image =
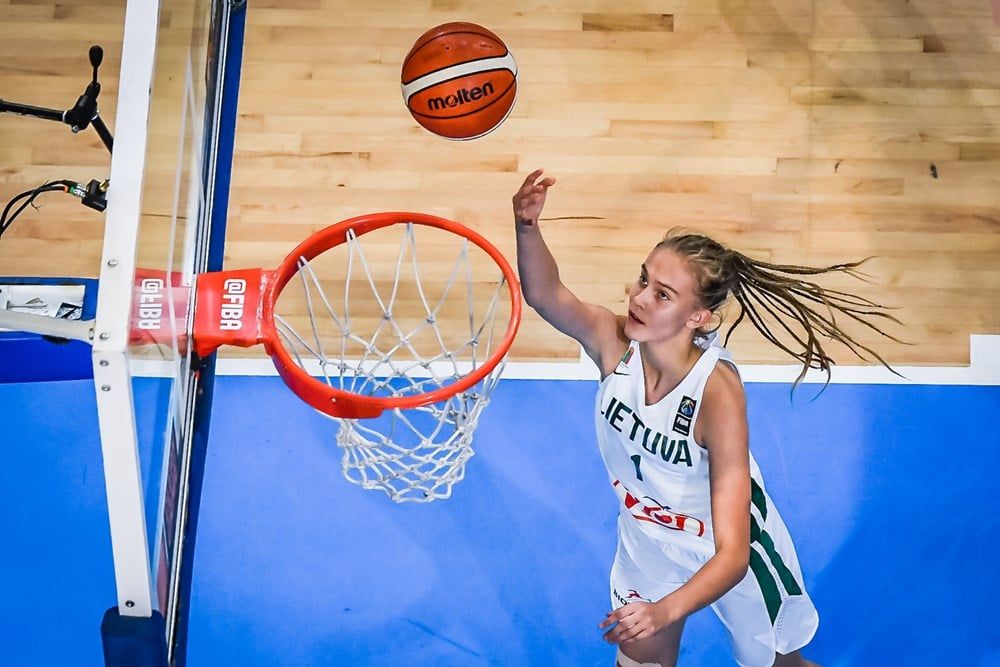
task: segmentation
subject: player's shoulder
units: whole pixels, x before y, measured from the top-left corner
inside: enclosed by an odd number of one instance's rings
[[[707,379],[703,395],[703,409],[722,408],[735,405],[743,405],[745,401],[745,393],[743,384],[740,376],[733,364],[727,361],[721,360],[715,364]]]
[[[738,372],[730,363],[721,361],[715,365],[709,376],[703,393],[699,419],[696,428],[698,441],[710,449],[728,443],[739,444],[730,436],[744,431],[747,418],[744,388]],[[746,447],[745,440],[740,446]]]

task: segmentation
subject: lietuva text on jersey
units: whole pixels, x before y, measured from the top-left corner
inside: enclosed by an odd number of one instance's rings
[[[602,414],[611,427],[627,436],[629,440],[651,454],[658,455],[664,462],[676,465],[692,466],[692,458],[687,439],[676,439],[652,429],[644,424],[635,410],[616,397],[612,397],[607,406],[602,409]]]

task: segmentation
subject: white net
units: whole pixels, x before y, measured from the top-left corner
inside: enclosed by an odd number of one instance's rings
[[[392,397],[422,394],[448,386],[481,366],[500,342],[510,316],[510,297],[501,269],[485,252],[460,235],[407,222],[358,236],[349,231],[347,242],[308,261],[300,258],[298,275],[301,291],[288,284],[280,296],[274,316],[280,339],[299,365],[332,387],[367,396]],[[440,401],[409,409],[392,409],[371,420],[338,419],[337,443],[343,450],[342,470],[347,479],[368,489],[381,489],[395,502],[423,502],[450,497],[453,485],[464,477],[465,464],[473,454],[472,435],[502,372],[502,360],[480,383]],[[421,236],[421,252],[418,256],[417,228]],[[305,312],[308,317],[281,314]]]

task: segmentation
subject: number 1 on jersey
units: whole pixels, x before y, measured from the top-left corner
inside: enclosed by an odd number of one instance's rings
[[[643,481],[643,477],[640,470],[641,455],[636,454],[630,457],[633,462],[635,466],[636,477],[639,481]]]

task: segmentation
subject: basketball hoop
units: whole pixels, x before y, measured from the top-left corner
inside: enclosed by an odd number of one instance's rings
[[[427,501],[450,496],[452,485],[463,477],[465,462],[472,456],[471,439],[483,408],[488,404],[520,322],[521,308],[518,280],[504,256],[480,234],[456,222],[425,214],[396,212],[360,216],[329,226],[300,243],[273,272],[255,268],[198,275],[194,325],[195,351],[203,357],[222,345],[247,347],[262,343],[283,380],[304,402],[340,423],[337,442],[343,450],[343,472],[349,480],[369,489],[382,489],[395,501]],[[416,229],[430,237],[423,262],[418,258]],[[285,289],[297,277],[303,291]],[[281,313],[307,311],[308,320]],[[461,319],[463,333],[455,332],[456,312]],[[438,327],[444,317],[450,318],[451,328]],[[385,253],[399,243],[388,260]]]

